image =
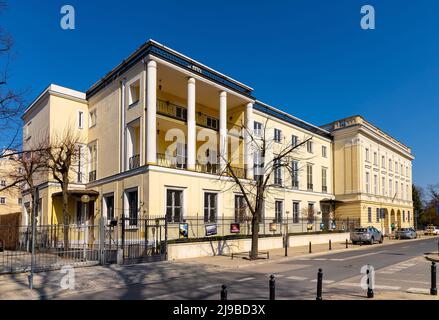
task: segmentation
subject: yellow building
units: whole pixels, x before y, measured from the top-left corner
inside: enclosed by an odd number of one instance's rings
[[[14,171],[22,170],[18,168],[18,166],[16,150],[3,150],[2,154],[2,158],[0,158],[0,189],[8,188],[0,192],[0,215],[10,214],[17,213],[21,213],[22,209],[22,198],[20,186],[9,187],[14,183]]]
[[[333,136],[334,160],[334,180],[335,184],[334,191],[337,202],[336,209],[336,217],[351,218],[360,218],[362,227],[371,225],[389,235],[393,228],[414,226],[414,221],[412,195],[412,164],[413,156],[410,148],[390,136],[360,116],[352,116],[332,123],[323,127],[330,131]]]
[[[270,184],[270,191],[265,200],[264,219],[277,222],[289,220],[292,230],[303,231],[303,221],[309,219],[310,212],[327,227],[334,218],[334,206],[340,182],[333,180],[342,175],[337,169],[339,157],[333,141],[337,141],[337,132],[310,124],[258,100],[252,94],[252,88],[152,40],[147,42],[84,93],[54,85],[49,86],[31,105],[24,115],[24,148],[29,147],[42,137],[57,136],[66,126],[81,132],[84,139],[84,151],[76,163],[71,185],[69,209],[72,223],[94,222],[101,214],[109,220],[114,217],[128,216],[135,222],[138,217],[166,216],[171,225],[196,217],[206,224],[225,220],[240,222],[245,213],[242,209],[243,198],[230,177],[221,174],[227,158],[235,168],[235,172],[248,184],[254,177],[254,151],[252,137],[258,138],[264,131],[273,142],[269,147],[268,158],[284,146],[313,138],[292,155],[291,160],[295,169],[293,176],[288,170],[276,172]],[[61,203],[59,186],[49,176],[39,185],[42,205],[42,223],[60,223]],[[85,211],[80,201],[83,194],[91,195],[92,200]],[[243,125],[252,135],[240,130]],[[350,216],[360,218],[360,209],[357,213]],[[319,225],[313,229],[321,230]]]

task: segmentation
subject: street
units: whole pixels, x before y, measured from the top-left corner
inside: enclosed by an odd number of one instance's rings
[[[383,245],[364,246],[360,250],[316,255],[289,260],[279,261],[233,270],[217,270],[203,269],[203,273],[193,272],[176,278],[144,284],[139,284],[121,288],[75,294],[59,297],[63,299],[157,299],[164,300],[177,299],[219,299],[222,283],[227,286],[229,300],[247,299],[268,299],[268,282],[270,274],[274,274],[276,282],[276,299],[315,299],[317,272],[320,267],[323,271],[323,298],[330,296],[335,298],[354,299],[366,296],[366,290],[361,288],[360,283],[362,277],[361,268],[369,263],[375,270],[375,292],[396,292],[428,294],[430,286],[430,262],[423,257],[424,253],[437,252],[437,238],[428,238],[415,241],[406,241],[402,240],[395,244]]]

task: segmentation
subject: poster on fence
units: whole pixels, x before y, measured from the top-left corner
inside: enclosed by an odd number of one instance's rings
[[[182,239],[187,239],[188,237],[188,224],[186,223],[180,223],[179,226],[179,238]]]
[[[273,232],[276,231],[277,231],[277,224],[275,223],[270,223],[269,226],[269,230]]]
[[[230,226],[230,233],[240,233],[240,224],[238,223],[232,223]]]
[[[215,224],[209,224],[211,225],[206,225],[205,228],[206,236],[218,235],[217,234],[217,225]]]

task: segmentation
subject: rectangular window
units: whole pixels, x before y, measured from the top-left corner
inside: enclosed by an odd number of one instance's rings
[[[404,194],[405,196],[404,189],[404,185],[405,184],[401,183],[401,189],[400,198],[403,199],[404,199]]]
[[[376,208],[376,222],[378,223],[380,220],[380,208]]]
[[[78,127],[79,129],[83,129],[84,125],[84,113],[81,111],[79,111],[78,114]]]
[[[292,145],[293,147],[298,145],[299,143],[298,137],[294,135],[292,135]]]
[[[84,203],[82,203],[79,199],[76,203],[76,224],[79,225],[83,224],[85,220],[84,213]]]
[[[140,79],[135,81],[129,86],[129,106],[131,106],[139,102],[140,96]]]
[[[370,191],[370,173],[368,172],[366,172],[366,193],[368,193],[369,195]]]
[[[311,164],[307,164],[307,188],[310,192],[311,191],[313,190],[313,165]]]
[[[398,173],[398,163],[396,160],[395,163],[394,169],[395,173]]]
[[[128,191],[127,194],[128,205],[129,223],[130,226],[137,226],[138,222],[138,210],[139,212],[138,203],[138,193],[137,189],[132,191]]]
[[[0,197],[0,204],[6,204],[6,198],[4,197]]]
[[[389,179],[389,196],[393,198],[394,197],[393,190],[391,189],[393,189],[392,185],[393,187],[392,181],[393,180]]]
[[[388,162],[389,162],[388,170],[391,171],[392,171],[392,161],[390,158]]]
[[[405,222],[405,210],[403,210],[402,213],[402,221]]]
[[[178,223],[182,221],[183,199],[183,191],[179,190],[178,190],[167,189],[166,198],[166,218],[168,222],[173,222]]]
[[[254,163],[253,170],[254,178],[257,179],[257,177],[263,175],[264,173],[264,162],[261,155],[261,151],[259,150],[260,151],[255,151],[254,156]]]
[[[258,122],[254,122],[254,135],[260,137],[262,136],[262,123]]]
[[[370,207],[368,207],[368,223],[372,223],[372,208]]]
[[[293,223],[299,223],[300,207],[300,203],[295,201],[293,203],[293,211],[292,209],[293,215]]]
[[[385,168],[386,166],[385,156],[382,156],[382,168]]]
[[[217,193],[206,193],[208,192],[204,193],[204,222],[215,223],[217,219]]]
[[[378,165],[378,157],[377,152],[374,152],[374,165]]]
[[[327,147],[326,146],[322,146],[322,157],[327,158]]]
[[[95,181],[97,178],[97,142],[96,141],[92,143],[88,146],[89,151],[89,182]]]
[[[77,182],[80,183],[83,181],[83,174],[82,169],[84,164],[83,157],[83,148],[82,146],[78,146],[77,149]]]
[[[405,189],[406,193],[406,200],[409,201],[410,201],[409,192],[409,186],[410,185],[406,184],[406,191]]]
[[[298,161],[294,160],[293,162],[292,160],[292,187],[296,189],[300,188],[299,187],[299,170]]]
[[[0,183],[1,186],[6,186],[6,180],[1,180]]]
[[[282,223],[283,213],[283,201],[275,201],[275,223]]]
[[[96,125],[96,110],[89,112],[89,128],[90,128]]]
[[[378,193],[378,176],[376,175],[374,175],[374,194],[377,195]]]
[[[282,133],[280,129],[274,129],[274,141],[280,143],[281,141],[281,139]]]
[[[110,195],[112,196],[104,196],[105,210],[107,220],[112,220],[115,218],[114,211],[114,195]]]
[[[407,214],[407,220],[409,223],[411,218],[410,215],[410,211],[408,211]]]
[[[275,159],[274,164],[273,162],[274,176],[274,184],[277,185],[281,186],[282,184],[282,169],[281,164],[279,159]]]
[[[399,197],[398,187],[398,183],[399,182],[395,181],[395,194],[396,198]]]
[[[409,177],[409,169],[407,165],[406,168],[406,177]]]
[[[322,191],[323,193],[327,193],[328,192],[327,183],[327,168],[322,168]]]
[[[308,207],[307,218],[308,223],[314,223],[315,216],[315,212],[314,203],[310,203],[312,202],[308,203]]]
[[[386,192],[385,187],[386,189],[385,181],[385,177],[382,177],[382,195],[385,196],[386,194]]]
[[[402,163],[400,167],[401,168],[400,173],[402,175],[404,175],[404,169],[403,171],[404,168]]]
[[[186,168],[186,155],[187,145],[183,143],[179,142],[177,142],[176,151],[176,167],[180,169],[182,169]]]
[[[240,195],[235,195],[235,222],[237,223],[241,223],[245,221],[246,217],[246,209],[247,207],[244,196]]]
[[[313,145],[313,141],[309,141],[311,140],[307,141],[307,152],[309,153],[313,153],[313,148],[314,150]]]
[[[369,162],[370,160],[369,153],[369,149],[367,148],[366,147],[365,152],[366,162]]]

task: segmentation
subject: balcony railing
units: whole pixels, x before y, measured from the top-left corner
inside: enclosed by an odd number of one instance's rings
[[[135,155],[129,158],[129,167],[130,171],[132,169],[138,168],[140,165],[140,155],[136,154],[138,155]]]
[[[217,163],[210,163],[202,164],[198,162],[197,161],[196,167],[196,171],[199,172],[213,174],[219,174],[220,168],[219,164]]]
[[[245,168],[235,167],[231,167],[231,168],[233,172],[236,176],[237,177],[241,179],[245,179],[246,177],[246,172]],[[232,176],[232,174],[229,169],[229,175]]]
[[[187,158],[185,157],[180,157],[168,156],[165,154],[157,153],[157,165],[160,166],[164,167],[182,169],[186,169]]]
[[[89,182],[92,182],[96,180],[96,170],[92,171],[90,171],[89,174]]]

